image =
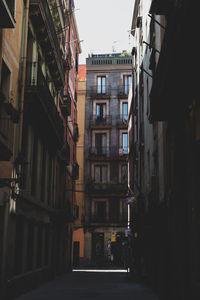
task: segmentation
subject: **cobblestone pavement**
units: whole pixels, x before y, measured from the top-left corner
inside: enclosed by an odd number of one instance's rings
[[[79,300],[83,299],[112,300],[112,299],[119,300],[160,300],[149,289],[141,284],[137,283],[130,277],[130,273],[122,272],[84,272],[86,271],[79,272],[75,272],[69,273],[53,281],[51,281],[28,293],[16,298],[16,300]]]

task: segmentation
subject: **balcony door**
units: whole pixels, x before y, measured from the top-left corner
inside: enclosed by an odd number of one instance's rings
[[[128,184],[128,165],[127,164],[123,164],[121,167],[121,183],[126,184]]]
[[[109,220],[115,222],[119,221],[120,211],[120,200],[117,198],[110,198],[109,201]]]
[[[128,103],[127,102],[123,102],[122,105],[122,120],[125,124],[127,122],[128,118]]]
[[[104,183],[108,181],[108,170],[107,165],[95,165],[94,170],[94,176],[95,182]]]
[[[106,76],[98,76],[97,79],[97,93],[100,94],[105,94],[106,92]]]
[[[104,201],[96,201],[95,204],[95,217],[97,221],[101,222],[105,221],[106,217],[106,202]]]
[[[106,153],[107,148],[106,150],[107,142],[107,137],[106,133],[96,133],[95,136],[95,148],[97,152],[98,155],[105,155]]]
[[[99,267],[103,266],[104,262],[104,233],[98,232],[93,232],[92,235],[92,263],[97,266]]]
[[[105,122],[106,112],[106,103],[97,103],[96,106],[96,122],[101,124]]]
[[[128,133],[122,133],[122,142],[123,154],[128,154]]]
[[[123,79],[124,79],[123,82],[124,94],[127,95],[128,95],[131,82],[132,76],[130,75],[125,75]]]

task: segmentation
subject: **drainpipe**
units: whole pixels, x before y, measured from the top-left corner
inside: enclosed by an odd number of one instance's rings
[[[24,96],[25,82],[26,68],[27,50],[28,29],[29,10],[29,0],[27,0],[26,3],[25,10],[24,33],[23,52],[22,65],[21,84],[20,103],[20,111],[19,130],[19,136],[18,153],[21,153],[22,147],[22,139],[23,123],[23,119],[24,101]]]
[[[3,36],[3,31],[4,30],[0,29],[0,71],[2,67],[2,41],[3,43],[2,39],[3,41],[2,34]],[[1,82],[1,71],[0,73],[0,84]]]

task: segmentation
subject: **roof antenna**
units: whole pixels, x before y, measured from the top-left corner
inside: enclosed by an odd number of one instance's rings
[[[114,44],[118,43],[116,42],[118,41],[113,41],[112,50],[113,53],[116,52],[116,49]]]

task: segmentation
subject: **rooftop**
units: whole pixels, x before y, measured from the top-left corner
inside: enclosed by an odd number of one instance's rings
[[[88,58],[86,58],[86,64],[89,65],[113,65],[132,64],[132,55],[125,50],[121,52],[123,53],[116,53],[98,54],[92,54],[88,55]]]

